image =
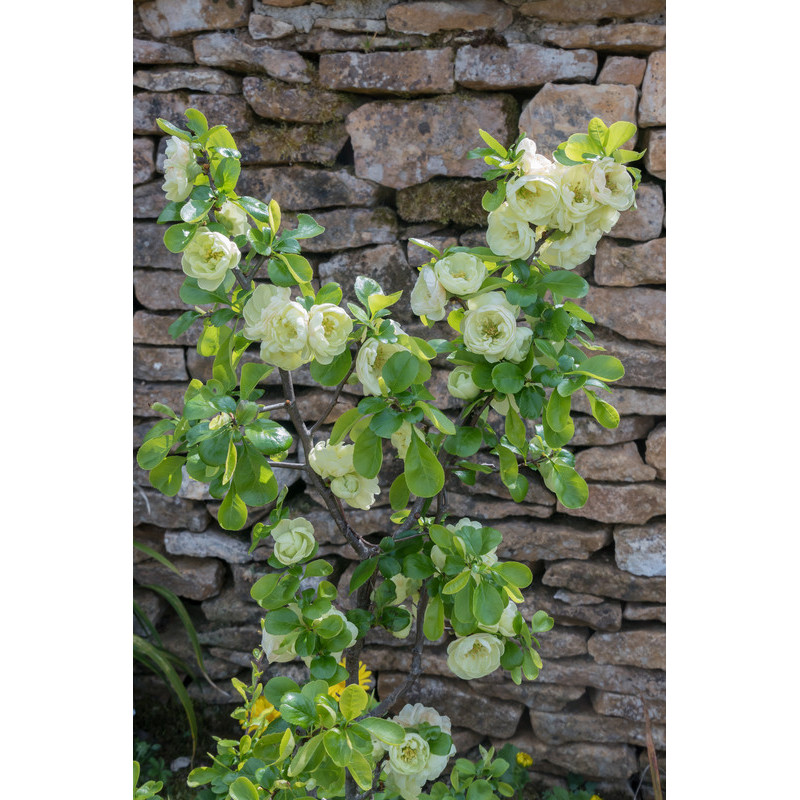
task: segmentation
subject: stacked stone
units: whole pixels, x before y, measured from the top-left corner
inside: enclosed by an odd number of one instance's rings
[[[513,741],[533,756],[535,783],[551,787],[570,770],[596,780],[604,800],[628,797],[646,763],[645,712],[663,771],[665,747],[665,140],[664,0],[475,0],[399,3],[392,0],[229,0],[225,3],[150,0],[134,5],[134,445],[155,421],[150,405],[159,400],[179,410],[188,378],[210,378],[210,361],[196,354],[197,324],[173,342],[166,328],[182,312],[180,256],[167,252],[156,219],[165,202],[161,188],[165,139],[154,122],[158,115],[179,124],[190,105],[231,129],[244,156],[240,192],[279,201],[289,226],[297,212],[309,211],[327,230],[304,244],[319,281],[337,280],[350,295],[356,274],[372,275],[387,291],[406,290],[396,315],[408,331],[431,336],[411,315],[407,296],[426,253],[407,240],[417,236],[438,244],[484,245],[482,161],[465,159],[481,127],[505,143],[524,130],[545,154],[595,116],[634,121],[640,128],[636,149],[647,147],[637,208],[625,212],[592,261],[578,269],[592,285],[582,304],[597,320],[597,341],[624,362],[627,371],[610,398],[621,414],[620,427],[609,431],[596,424],[580,394],[575,396],[575,465],[591,486],[584,508],[566,510],[536,481],[523,504],[513,504],[499,480],[490,478],[449,492],[451,513],[495,523],[505,535],[500,556],[523,561],[535,572],[524,612],[546,609],[557,625],[540,639],[545,665],[537,681],[518,687],[498,674],[477,682],[458,682],[446,668],[445,641],[425,652],[425,674],[411,698],[434,705],[453,720],[459,752],[477,743]],[[169,556],[181,570],[180,578],[135,550],[136,583],[162,583],[184,598],[196,618],[212,678],[249,677],[249,652],[257,645],[260,610],[249,597],[249,586],[267,571],[268,546],[248,554],[249,527],[268,511],[253,514],[241,535],[222,532],[215,520],[218,503],[188,476],[178,496],[168,499],[149,487],[146,475],[134,465],[134,537]],[[298,473],[283,470],[294,513],[313,520],[323,555],[332,557],[343,603],[354,556]],[[377,674],[381,695],[396,685],[411,655],[406,642],[372,632],[362,658]],[[299,402],[308,419],[316,420],[328,401],[305,367],[296,372]],[[177,624],[152,595],[138,588],[134,592],[165,629],[163,638],[179,652],[188,647]],[[366,535],[387,530],[386,492],[372,509],[351,514],[355,529]],[[446,391],[447,363],[437,359],[430,387],[445,409],[457,407]],[[345,392],[328,422],[359,401],[357,386]],[[266,379],[267,397],[280,397],[277,375]],[[210,702],[220,702],[220,694],[193,687]]]

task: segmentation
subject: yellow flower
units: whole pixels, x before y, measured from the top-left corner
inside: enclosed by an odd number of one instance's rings
[[[280,717],[280,712],[261,694],[253,704],[249,712],[248,725],[243,720],[239,723],[246,728],[248,733],[254,732],[260,727],[265,727],[274,720]]]
[[[359,661],[358,685],[366,691],[370,689],[372,685],[371,679],[372,673],[363,663]],[[338,701],[346,685],[346,681],[342,681],[329,687],[328,694]],[[347,665],[344,658],[339,662],[341,666]]]
[[[595,794],[589,799],[592,800],[601,800],[603,799],[599,796]]]
[[[516,760],[519,765],[526,768],[531,766],[533,763],[533,759],[527,752],[519,751],[516,756]],[[593,797],[592,800],[596,800]]]

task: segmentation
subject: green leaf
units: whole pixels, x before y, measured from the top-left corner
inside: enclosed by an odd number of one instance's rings
[[[538,469],[543,478],[545,484],[551,491],[555,493],[559,501],[567,508],[579,508],[583,506],[588,498],[588,486],[581,476],[572,467],[556,462],[547,461],[539,465]]]
[[[434,574],[435,569],[432,560],[427,556],[419,552],[408,554],[403,560],[403,575],[413,579],[423,580]]]
[[[235,490],[230,489],[223,500],[218,512],[218,521],[221,527],[225,530],[239,530],[243,528],[247,520],[247,509],[245,504]]]
[[[468,789],[466,795],[466,800],[494,800],[495,796],[493,792],[491,783],[484,779],[478,779],[471,784]]]
[[[239,159],[230,157],[224,157],[216,166],[212,175],[215,184],[218,189],[227,192],[231,192],[235,189],[241,170],[241,165]]]
[[[610,155],[615,150],[623,145],[630,139],[636,135],[637,128],[633,123],[624,121],[617,121],[611,125],[608,131],[604,145],[605,154]]]
[[[222,483],[225,484],[229,483],[233,476],[238,458],[237,449],[233,439],[233,437],[230,438],[225,463],[225,468],[222,479]]]
[[[330,679],[336,673],[338,664],[335,658],[331,655],[321,655],[312,659],[310,666],[310,672],[312,679],[319,680],[319,679],[326,680]]]
[[[517,365],[505,362],[501,362],[492,368],[491,373],[492,384],[497,391],[506,394],[514,394],[521,390],[525,382],[525,377],[520,369]],[[473,371],[473,380],[475,380],[475,371]]]
[[[190,134],[164,119],[157,117],[156,122],[159,128],[169,135],[175,136],[183,141],[190,142],[192,138]]]
[[[479,134],[484,141],[497,153],[505,159],[508,155],[508,150],[487,132],[479,128]]]
[[[464,570],[457,575],[445,584],[441,590],[443,595],[454,595],[461,591],[469,582],[472,574],[469,570]]]
[[[554,619],[544,611],[540,610],[534,614],[531,620],[531,628],[533,633],[539,633],[551,630],[554,626]]]
[[[400,511],[406,507],[410,498],[410,492],[407,485],[404,473],[400,473],[394,480],[390,487],[389,496],[391,508],[395,511]]]
[[[589,400],[593,417],[604,427],[608,429],[612,429],[618,427],[620,420],[619,412],[611,405],[597,398],[593,391],[583,389]]]
[[[323,559],[319,559],[305,564],[305,577],[324,577],[330,575],[333,570],[332,565]]]
[[[329,364],[325,365],[315,360],[310,364],[310,371],[313,378],[319,383],[324,386],[335,386],[342,382],[349,371],[352,364],[352,355],[349,349],[345,349],[342,353],[333,358]]]
[[[363,417],[363,413],[357,408],[353,408],[341,414],[334,424],[330,435],[329,444],[334,445],[343,440],[349,431],[356,422]]]
[[[469,457],[477,453],[481,446],[483,437],[481,431],[477,428],[461,426],[457,429],[454,436],[449,436],[444,442],[444,449],[449,453],[464,458]]]
[[[532,573],[529,567],[522,563],[511,561],[497,563],[492,567],[492,571],[501,576],[505,581],[518,588],[524,588],[530,585],[532,581]]]
[[[360,715],[364,710],[368,703],[368,696],[365,690],[357,684],[348,684],[342,692],[339,702],[340,711],[347,721],[351,721]]]
[[[377,435],[383,438],[389,438],[402,426],[403,420],[401,413],[389,408],[385,408],[370,419],[369,425],[369,429]]]
[[[281,253],[277,255],[287,266],[291,274],[297,283],[306,283],[311,281],[313,277],[313,270],[308,260],[299,254],[285,253]]]
[[[176,339],[189,329],[195,320],[201,316],[198,311],[188,310],[181,315],[168,327],[168,332],[172,339]]]
[[[162,462],[167,456],[174,442],[174,437],[169,434],[164,434],[147,440],[142,444],[137,453],[137,464],[144,470],[152,470]]]
[[[473,593],[472,604],[472,612],[478,622],[484,625],[491,626],[498,623],[506,605],[499,591],[486,580],[482,580]]]
[[[255,420],[246,426],[244,433],[246,439],[258,450],[263,454],[268,456],[284,452],[289,449],[292,443],[292,437],[287,430],[278,423],[271,420],[261,418]]]
[[[263,223],[269,223],[269,215],[268,206],[262,201],[256,198],[248,196],[240,196],[236,202],[254,219]]]
[[[280,573],[268,573],[257,580],[250,589],[250,596],[258,603],[271,595],[277,586],[281,576]]]
[[[588,282],[578,275],[566,270],[558,270],[547,273],[542,277],[540,282],[554,293],[564,297],[569,297],[578,298],[586,296],[588,292],[589,286]]]
[[[562,447],[570,441],[574,434],[574,422],[570,416],[567,427],[559,431],[554,431],[548,423],[545,414],[542,418],[542,427],[543,437],[546,443],[552,448],[558,448]]]
[[[366,428],[359,436],[355,444],[353,452],[353,465],[356,472],[366,478],[374,478],[378,475],[383,461],[382,440],[370,428]]]
[[[397,291],[387,296],[381,293],[372,294],[368,298],[368,308],[373,316],[385,308],[387,308],[396,303],[402,295],[402,291]]]
[[[399,351],[392,354],[383,367],[382,376],[388,388],[395,393],[402,392],[415,381],[419,368],[419,359],[408,351]]]
[[[525,425],[520,416],[510,404],[506,413],[505,424],[505,433],[510,443],[522,451],[525,447],[527,434]]]
[[[366,717],[357,724],[364,727],[378,739],[388,745],[398,745],[402,743],[405,737],[405,729],[397,723],[387,719],[375,717]]]
[[[342,291],[340,285],[335,282],[329,282],[322,286],[317,293],[314,301],[317,306],[326,303],[330,303],[337,306],[342,300]]]
[[[165,495],[171,497],[176,495],[180,489],[182,481],[182,467],[186,460],[185,456],[174,456],[166,458],[149,472],[149,478],[151,485]]]
[[[594,117],[596,118],[591,119],[588,125],[588,133],[590,137],[598,146],[603,147],[607,136],[608,128],[600,118]]]
[[[206,117],[198,109],[190,108],[184,112],[187,119],[187,127],[200,137],[208,131],[208,123]],[[238,798],[234,798],[234,800],[239,800]]]
[[[273,472],[265,458],[254,448],[245,444],[243,452],[237,463],[233,477],[233,486],[245,504],[254,507],[262,506],[272,502],[277,498],[279,488]]]
[[[440,431],[448,435],[456,435],[456,428],[452,421],[442,412],[436,407],[422,401],[417,401],[416,406],[422,409],[424,414],[434,425]]]
[[[299,213],[297,217],[298,226],[296,230],[292,231],[293,238],[298,239],[304,239],[316,237],[324,232],[325,228],[317,223],[310,215],[303,213]]]
[[[369,790],[372,786],[372,781],[373,775],[372,768],[364,756],[359,751],[355,750],[352,753],[352,761],[347,765],[347,769],[359,787],[365,791]]]
[[[506,196],[506,184],[502,181],[494,192],[488,191],[485,192],[482,198],[482,206],[485,211],[490,212],[494,211],[501,206]]]
[[[333,761],[337,766],[344,767],[350,762],[353,750],[346,734],[338,729],[327,730],[323,736],[323,742],[325,750]]]
[[[376,569],[378,558],[373,557],[360,562],[356,567],[351,578],[349,588],[349,593],[351,594],[367,581],[372,575]]]
[[[423,624],[423,632],[426,638],[431,641],[436,641],[443,635],[444,629],[444,608],[442,600],[440,596],[430,597],[425,613]]]
[[[547,406],[546,412],[547,422],[554,432],[560,432],[566,429],[570,424],[571,396],[563,396],[556,391],[552,391]]]
[[[623,377],[624,373],[624,368],[621,362],[616,358],[612,356],[602,355],[598,355],[589,358],[567,374],[583,374],[604,381],[616,381]]]
[[[408,488],[415,496],[427,498],[435,496],[443,487],[445,478],[443,469],[437,457],[421,438],[414,428],[412,428],[410,441],[405,461],[405,475]]]
[[[245,400],[250,399],[257,384],[269,375],[274,369],[273,365],[254,363],[247,363],[242,366],[240,384],[240,397]]]
[[[213,206],[216,200],[216,195],[209,186],[201,185],[194,187],[189,197],[181,208],[180,213],[181,219],[187,223],[193,223],[198,222],[204,218]]]
[[[530,419],[536,419],[540,414],[542,410],[544,402],[544,393],[540,390],[531,386],[526,386],[516,395],[516,399],[521,416]]]
[[[184,250],[194,236],[198,228],[196,224],[183,223],[170,226],[165,232],[163,238],[166,248],[173,253],[178,253]]]

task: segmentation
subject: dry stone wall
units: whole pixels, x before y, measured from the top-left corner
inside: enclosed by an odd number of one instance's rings
[[[178,122],[191,105],[232,129],[243,154],[242,192],[278,199],[290,224],[297,211],[310,211],[328,230],[306,246],[319,281],[336,280],[349,292],[358,273],[374,276],[388,291],[407,290],[397,312],[406,329],[425,335],[406,300],[418,267],[428,256],[408,239],[421,236],[437,244],[485,244],[480,162],[465,160],[481,126],[506,143],[524,129],[545,152],[595,117],[634,120],[640,127],[636,148],[648,147],[637,208],[627,212],[581,272],[593,286],[584,304],[597,320],[597,339],[627,367],[612,397],[622,416],[617,430],[600,428],[579,399],[573,443],[579,470],[590,482],[590,499],[582,509],[565,509],[535,481],[524,504],[512,503],[498,480],[489,477],[470,491],[454,485],[450,497],[452,513],[498,523],[504,532],[502,556],[527,562],[536,575],[524,611],[547,610],[557,623],[541,640],[545,666],[538,680],[519,687],[498,674],[470,683],[455,680],[446,667],[444,640],[426,650],[425,674],[410,699],[433,704],[453,719],[459,752],[479,743],[513,741],[533,755],[535,784],[551,786],[570,770],[595,779],[605,800],[627,797],[645,763],[645,709],[663,768],[665,748],[665,200],[666,150],[664,1],[660,0],[476,0],[425,2],[385,0],[148,0],[134,5],[134,318],[134,445],[153,422],[155,400],[180,408],[187,378],[209,378],[210,364],[196,354],[197,326],[172,341],[166,328],[185,309],[178,296],[181,258],[166,251],[156,218],[164,203],[161,187],[165,140],[154,123],[158,115]],[[213,679],[246,676],[250,650],[258,644],[258,612],[248,589],[266,570],[267,548],[248,554],[249,532],[225,534],[216,523],[217,502],[189,477],[174,499],[159,495],[134,463],[134,534],[176,562],[180,578],[135,551],[134,581],[162,583],[183,597],[195,615]],[[316,496],[293,471],[278,477],[291,488],[292,507],[313,521],[323,555],[331,556],[345,607],[353,556]],[[363,655],[383,695],[396,685],[410,660],[410,647],[388,635],[371,633]],[[304,367],[297,372],[298,399],[307,417],[316,420],[327,400]],[[386,526],[388,500],[384,492],[372,510],[353,512],[353,525],[361,534],[378,533]],[[162,606],[136,587],[177,651],[187,647]],[[447,363],[435,363],[432,389],[446,408],[456,406],[445,390]],[[328,422],[359,401],[356,388],[345,392]],[[220,695],[195,686],[192,691],[218,704]],[[277,376],[267,379],[269,396],[279,397]]]

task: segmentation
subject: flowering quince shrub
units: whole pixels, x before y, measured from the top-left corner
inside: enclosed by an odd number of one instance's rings
[[[455,751],[449,718],[417,702],[386,718],[421,673],[424,643],[452,633],[446,663],[455,676],[471,681],[503,668],[517,684],[536,678],[542,665],[536,636],[554,625],[543,610],[525,620],[517,607],[533,577],[527,565],[497,558],[502,532],[470,519],[448,519],[445,484],[448,477],[472,487],[480,475],[497,472],[515,501],[524,500],[534,471],[567,508],[581,507],[589,493],[566,446],[573,434],[571,396],[583,390],[600,425],[613,429],[620,417],[602,395],[624,372],[620,362],[592,343],[591,316],[574,301],[587,293],[588,282],[568,271],[592,255],[598,240],[634,202],[639,172],[625,164],[641,155],[619,148],[637,129],[625,121],[607,127],[598,119],[557,149],[551,162],[524,136],[508,149],[481,130],[486,147],[470,152],[490,166],[484,177],[499,182],[482,200],[489,214],[487,247],[448,247],[443,253],[423,240],[411,240],[431,254],[411,292],[412,309],[427,327],[446,318],[451,338],[429,340],[407,334],[390,315],[402,292],[386,293],[370,276],[356,278],[352,303],[335,282],[312,288],[312,271],[299,243],[325,230],[306,214],[298,214],[296,227],[282,230],[279,203],[236,194],[241,157],[228,130],[189,108],[186,130],[162,119],[157,122],[170,137],[163,190],[170,201],[160,216],[166,248],[181,255],[185,279],[179,296],[192,307],[169,328],[174,338],[202,319],[198,353],[214,359],[211,380],[189,382],[181,414],[160,403],[153,407],[164,416],[148,433],[136,457],[154,487],[170,497],[178,493],[184,470],[220,501],[218,521],[225,530],[243,529],[250,508],[272,505],[267,522],[254,525],[252,549],[264,538],[272,539],[271,570],[252,586],[251,596],[266,612],[250,685],[233,680],[244,704],[233,713],[246,731],[239,741],[219,739],[212,766],[196,768],[188,778],[203,800],[277,798],[486,798],[515,795],[508,761],[484,750],[479,765],[459,758],[447,784],[438,780],[428,796],[422,788],[441,777]],[[344,613],[336,607],[331,565],[319,558],[313,525],[304,517],[291,517],[273,472],[275,466],[303,470],[359,560],[349,585],[356,606]],[[404,640],[415,627],[411,668],[403,684],[379,702],[359,681],[359,657],[365,634],[377,625]],[[401,469],[389,488],[386,534],[377,541],[358,535],[347,520],[347,508],[369,509],[378,497],[385,450]],[[318,421],[308,423],[298,411],[291,372],[306,363],[318,384],[333,388],[330,404]],[[451,361],[447,390],[465,403],[457,420],[440,410],[426,384],[437,356]],[[319,432],[347,383],[360,384],[364,396],[357,407],[339,415],[326,439]],[[261,682],[264,666],[299,659],[308,667],[309,679],[303,686],[283,675]],[[264,405],[259,383],[277,368],[285,401]],[[276,408],[288,410],[293,432],[269,417]],[[261,362],[242,363],[243,353],[256,344]],[[490,407],[504,419],[496,430],[488,421]],[[298,460],[286,461],[296,435]]]

